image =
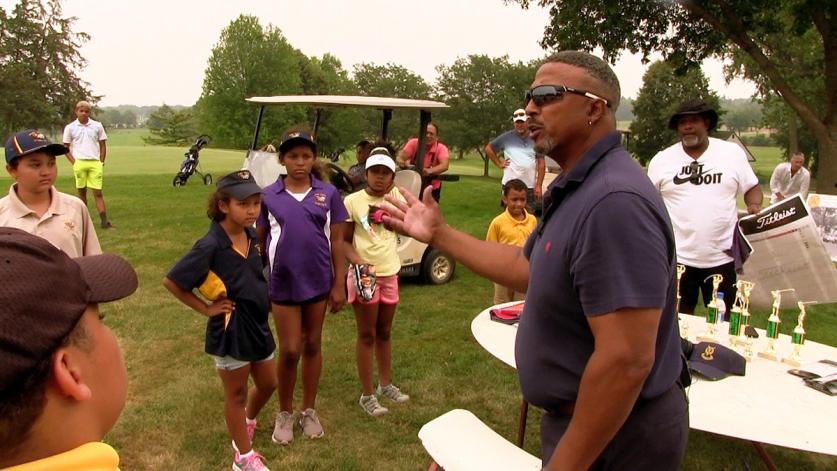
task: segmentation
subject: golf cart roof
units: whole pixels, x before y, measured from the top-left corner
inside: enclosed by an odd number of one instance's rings
[[[449,108],[446,104],[438,101],[383,97],[355,96],[331,95],[279,95],[281,96],[258,97],[250,97],[245,100],[251,103],[263,105],[276,105],[289,104],[306,105],[318,107],[366,107],[378,109],[410,109],[431,110]]]

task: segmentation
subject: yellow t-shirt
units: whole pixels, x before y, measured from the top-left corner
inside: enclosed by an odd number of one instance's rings
[[[490,224],[488,230],[486,237],[486,241],[492,241],[510,245],[523,246],[529,236],[536,226],[537,222],[536,218],[524,210],[525,216],[524,220],[515,220],[507,210],[494,218]]]
[[[380,207],[385,201],[383,197],[373,197],[363,189],[346,197],[344,201],[344,205],[349,215],[347,222],[354,222],[353,245],[361,259],[366,263],[374,265],[377,276],[388,276],[397,274],[401,268],[400,259],[397,253],[398,235],[387,229],[381,224],[375,224],[370,217],[370,207]],[[397,188],[393,187],[389,194],[403,201],[403,197]]]
[[[31,462],[3,469],[2,471],[100,471],[118,471],[119,457],[115,450],[107,444],[100,442],[90,442],[69,451]]]

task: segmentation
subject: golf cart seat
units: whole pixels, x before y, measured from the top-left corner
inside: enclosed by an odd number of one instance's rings
[[[251,171],[258,185],[263,188],[275,182],[280,174],[286,174],[285,168],[279,164],[278,154],[274,152],[269,152],[257,150],[249,150],[243,168]]]

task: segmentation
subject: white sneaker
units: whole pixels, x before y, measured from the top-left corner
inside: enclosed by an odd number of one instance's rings
[[[293,431],[294,419],[293,414],[286,411],[281,411],[276,417],[274,430],[272,436],[272,442],[283,445],[287,445],[293,441]]]
[[[386,413],[390,411],[386,407],[381,406],[375,394],[372,394],[367,396],[363,395],[360,396],[359,403],[360,405],[367,414],[377,417]]]
[[[399,403],[408,401],[410,397],[406,394],[402,393],[399,388],[392,384],[387,385],[382,387],[379,383],[376,391],[377,395],[385,397],[395,402]]]

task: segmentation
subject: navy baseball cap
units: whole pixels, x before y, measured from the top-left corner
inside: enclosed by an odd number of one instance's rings
[[[310,146],[316,156],[317,147],[313,137],[310,133],[303,131],[289,131],[283,134],[279,148],[280,154],[288,151],[292,147],[299,144],[304,144]]]
[[[28,129],[16,133],[7,139],[5,143],[5,157],[7,164],[18,158],[35,152],[42,151],[54,156],[66,154],[68,150],[64,145],[50,142],[41,132],[36,129]]]
[[[225,176],[218,180],[216,184],[217,188],[226,192],[232,197],[240,201],[242,201],[255,194],[261,194],[261,189],[257,183],[249,170],[239,170]]]
[[[708,342],[701,342],[693,346],[693,350],[688,355],[688,359],[689,369],[708,379],[713,381],[723,379],[731,374],[741,376],[745,375],[746,367],[746,362],[745,358],[733,350],[719,344]]]

